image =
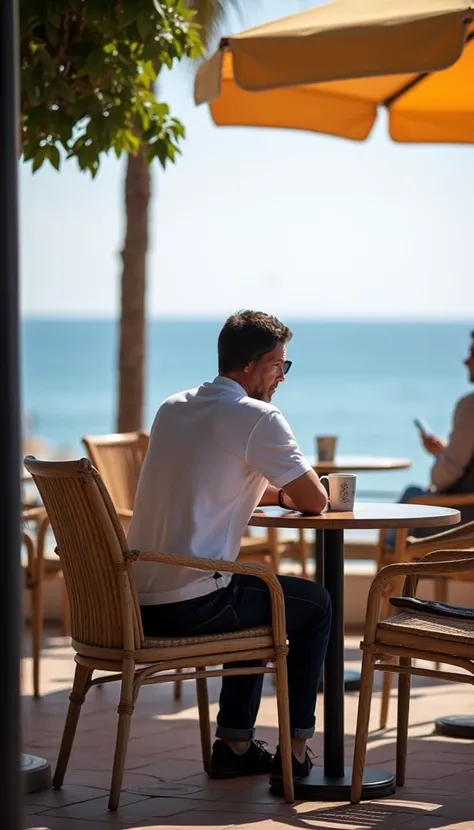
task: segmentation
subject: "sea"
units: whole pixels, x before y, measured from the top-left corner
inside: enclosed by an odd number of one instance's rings
[[[281,384],[273,400],[286,416],[305,454],[313,455],[316,434],[337,434],[339,453],[408,457],[413,463],[409,470],[359,474],[357,491],[364,498],[394,499],[407,484],[427,484],[432,459],[423,451],[413,419],[422,417],[437,434],[444,436],[449,433],[455,401],[470,390],[464,363],[474,319],[463,322],[286,321],[294,333],[287,355],[294,362],[285,382]],[[22,321],[22,405],[26,431],[42,439],[53,457],[78,457],[84,454],[81,444],[82,435],[114,432],[116,424],[118,329],[117,320],[27,318]],[[150,426],[159,404],[169,395],[212,379],[217,373],[217,336],[223,320],[156,319],[149,321],[145,427]]]

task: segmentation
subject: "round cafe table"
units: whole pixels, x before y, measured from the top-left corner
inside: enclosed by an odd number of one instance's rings
[[[327,475],[333,473],[352,473],[393,471],[409,469],[412,464],[411,460],[406,458],[362,455],[337,455],[333,461],[319,461],[316,456],[310,457],[310,461],[315,471],[320,475]],[[360,671],[345,670],[344,679],[344,686],[346,691],[357,691],[360,687]],[[316,552],[315,557],[317,570],[322,568],[323,554],[323,533],[316,531]]]
[[[352,773],[352,768],[344,765],[344,624],[343,615],[344,593],[344,529],[365,529],[425,527],[457,524],[460,519],[459,510],[430,506],[384,503],[356,503],[353,512],[327,512],[314,516],[273,508],[260,510],[254,513],[249,522],[250,526],[300,529],[307,528],[323,532],[323,558],[322,567],[317,573],[318,582],[325,586],[331,597],[333,613],[331,631],[324,670],[324,770],[313,769],[308,777],[295,783],[295,794],[298,799],[315,800],[343,801],[349,799]],[[391,795],[395,790],[394,775],[383,770],[366,768],[363,779],[362,798],[369,799]]]
[[[350,473],[388,471],[404,470],[410,468],[412,464],[411,459],[393,457],[354,455],[336,455],[334,461],[319,461],[315,456],[310,457],[310,461],[315,471],[320,475],[334,473]]]

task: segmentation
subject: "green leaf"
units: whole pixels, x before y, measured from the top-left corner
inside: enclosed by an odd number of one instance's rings
[[[143,41],[145,41],[147,37],[153,26],[153,20],[150,12],[140,12],[137,17],[137,28],[140,36]]]
[[[62,98],[69,103],[73,104],[76,100],[76,96],[73,88],[67,82],[60,78],[59,78],[54,81],[54,89],[59,98]]]
[[[105,62],[105,56],[103,50],[93,50],[89,55],[86,61],[84,69],[88,75],[89,74],[94,78],[99,77],[104,70]]]
[[[61,12],[59,11],[58,4],[53,4],[51,3],[48,9],[47,18],[48,24],[52,25],[57,29],[59,29],[61,25]]]
[[[59,42],[59,33],[57,29],[47,22],[45,26],[45,31],[48,42],[52,46],[56,48]]]
[[[40,146],[35,155],[32,167],[33,173],[40,169],[43,164],[45,160],[46,154],[46,146]]]
[[[50,162],[53,167],[58,171],[60,167],[61,159],[60,154],[58,148],[54,145],[47,145],[45,148],[46,152],[45,156],[46,155]]]
[[[47,71],[49,75],[54,77],[56,74],[56,67],[54,61],[49,53],[46,48],[43,48],[38,51],[38,58],[41,62]]]

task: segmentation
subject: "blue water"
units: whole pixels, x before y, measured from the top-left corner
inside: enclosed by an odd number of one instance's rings
[[[338,434],[340,453],[401,456],[413,459],[412,470],[359,475],[358,487],[396,493],[409,482],[426,483],[431,460],[420,447],[413,417],[424,417],[435,431],[444,436],[449,430],[453,406],[457,398],[469,390],[464,361],[472,323],[430,323],[288,322],[295,333],[287,354],[294,362],[287,380],[273,399],[286,415],[304,451],[312,453],[316,433]],[[79,440],[83,434],[105,433],[115,430],[117,329],[114,321],[27,320],[22,325],[22,365],[23,411],[31,414],[35,431],[57,451],[62,449],[82,454]],[[221,322],[154,321],[149,326],[147,401],[145,426],[149,426],[162,399],[171,393],[200,384],[216,375],[216,341]]]

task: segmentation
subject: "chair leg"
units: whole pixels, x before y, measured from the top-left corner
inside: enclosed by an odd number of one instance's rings
[[[182,680],[180,676],[182,673],[181,669],[176,669],[176,678],[174,682],[174,700],[181,700],[182,694]]]
[[[365,764],[372,694],[373,689],[374,669],[375,657],[369,652],[364,652],[362,660],[361,680],[354,750],[353,770],[350,799],[351,803],[359,803],[361,798],[363,779]]]
[[[40,670],[40,661],[42,640],[43,628],[43,585],[42,580],[36,580],[31,592],[32,610],[32,652],[33,674],[33,692],[36,699],[40,698],[40,680],[39,676]]]
[[[448,579],[440,577],[434,580],[434,597],[435,601],[444,603],[448,603]],[[435,664],[435,669],[439,671],[441,668],[441,664],[439,660]]]
[[[307,565],[308,550],[305,536],[304,529],[299,529],[299,547],[301,570],[301,577],[308,578]]]
[[[392,683],[392,672],[383,672],[383,681],[381,701],[380,718],[379,728],[383,730],[387,725]],[[401,590],[400,580],[393,585],[389,586],[388,590],[384,594],[380,606],[381,607],[379,619],[382,620],[390,616],[392,608],[389,602],[390,596],[397,593]]]
[[[198,709],[203,765],[205,772],[209,772],[211,768],[211,732],[209,712],[209,703],[207,681],[205,677],[196,679]]]
[[[294,786],[292,764],[292,755],[290,725],[288,694],[288,681],[286,655],[281,655],[277,654],[275,665],[276,673],[276,691],[279,731],[279,744],[282,766],[283,790],[286,802],[290,804],[294,803]]]
[[[132,717],[135,702],[134,693],[134,661],[124,661],[121,688],[120,701],[118,707],[118,722],[113,767],[108,806],[109,810],[116,811],[119,805],[124,770]]]
[[[397,786],[404,786],[406,765],[409,712],[410,698],[411,676],[408,674],[399,674],[398,683],[397,731],[396,750],[396,782]],[[400,658],[400,666],[411,666],[411,658]]]
[[[387,725],[392,683],[392,672],[383,672],[383,681],[380,714],[380,729],[385,729]]]
[[[58,758],[52,784],[54,789],[60,789],[63,783],[75,735],[77,725],[83,702],[87,693],[92,675],[92,670],[77,663],[75,673],[72,691],[70,697],[70,701],[59,752]]]

